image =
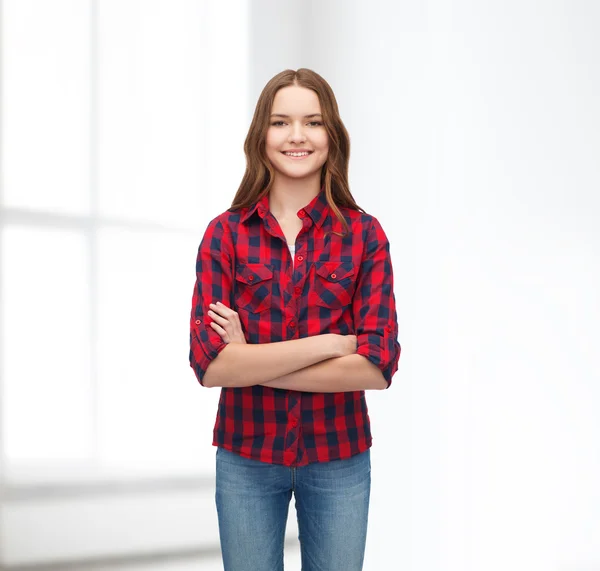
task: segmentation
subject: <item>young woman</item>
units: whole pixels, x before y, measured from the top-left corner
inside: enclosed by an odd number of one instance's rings
[[[210,221],[199,248],[196,265],[197,278],[192,301],[190,363],[201,385],[222,388],[212,444],[216,446],[216,498],[221,546],[225,571],[282,571],[284,538],[290,498],[295,495],[303,571],[353,571],[362,569],[369,507],[371,433],[364,390],[388,388],[398,365],[397,319],[388,239],[378,221],[358,207],[348,187],[349,138],[331,88],[323,78],[309,69],[285,70],[271,79],[260,94],[244,147],[247,169],[230,209]]]

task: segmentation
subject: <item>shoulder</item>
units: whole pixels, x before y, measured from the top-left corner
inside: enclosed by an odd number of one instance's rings
[[[241,216],[243,212],[242,210],[234,210],[230,209],[216,216],[210,220],[206,228],[206,233],[217,232],[230,232],[236,229],[240,221]]]
[[[201,241],[200,248],[209,249],[212,251],[230,251],[233,247],[234,240],[233,236],[237,235],[237,228],[240,218],[240,211],[227,210],[216,216],[209,221],[204,231]]]
[[[212,219],[209,225],[215,225],[219,224],[223,226],[227,226],[230,227],[235,226],[240,223],[241,217],[245,210],[246,209],[239,209],[235,210],[231,209],[228,209]]]
[[[368,213],[345,207],[340,207],[341,212],[352,230],[353,233],[363,233],[365,237],[374,235],[382,239],[388,240],[381,224],[377,218],[373,215]]]

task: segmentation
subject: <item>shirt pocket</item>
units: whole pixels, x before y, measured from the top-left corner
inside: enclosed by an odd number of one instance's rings
[[[353,262],[325,261],[318,261],[314,263],[315,269],[309,299],[309,304],[333,309],[346,307],[351,304],[356,284],[356,274]]]
[[[273,271],[270,265],[258,263],[237,264],[235,275],[235,291],[234,300],[237,307],[245,310],[251,313],[259,313],[271,307],[273,291]]]

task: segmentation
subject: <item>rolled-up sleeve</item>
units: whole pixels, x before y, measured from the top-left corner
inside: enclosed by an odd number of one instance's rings
[[[394,292],[393,275],[388,239],[379,222],[373,217],[367,236],[353,300],[353,315],[358,344],[357,353],[365,357],[380,369],[390,387],[393,374],[397,371],[401,348],[398,339],[398,326]]]
[[[231,308],[233,243],[226,225],[219,218],[215,218],[208,226],[199,246],[196,263],[196,279],[192,299],[192,306],[190,318],[190,347],[189,358],[190,364],[200,384],[204,385],[203,378],[210,363],[224,348],[226,344],[210,325],[211,320],[207,313],[210,303],[221,302]]]

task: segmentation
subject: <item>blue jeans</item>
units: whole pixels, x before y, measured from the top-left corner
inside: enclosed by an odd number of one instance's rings
[[[242,457],[219,447],[216,454],[216,499],[221,547],[225,571],[283,571],[284,538],[290,500],[293,492],[295,498],[301,551],[302,571],[362,571],[366,538],[371,479],[370,470],[370,449],[348,459],[312,464],[294,468],[266,463]]]

